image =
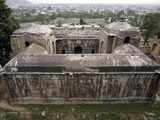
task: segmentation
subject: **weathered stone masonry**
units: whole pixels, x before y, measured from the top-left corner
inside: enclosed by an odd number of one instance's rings
[[[151,72],[145,72],[131,73],[127,72],[97,73],[71,73],[73,74],[67,73],[25,73],[19,72],[21,73],[5,73],[3,78],[6,82],[8,88],[8,92],[11,100],[15,103],[35,103],[33,104],[40,103],[61,103],[59,104],[68,103],[105,103],[110,102],[108,103],[121,102],[125,103],[128,102],[145,102],[154,100],[156,93],[156,88],[159,81],[158,78],[158,74]]]
[[[72,28],[68,27],[67,28],[63,27],[58,28],[44,25],[33,25],[20,29],[13,34],[12,43],[13,56],[20,53],[4,66],[1,78],[5,84],[6,92],[2,92],[8,94],[4,97],[12,103],[23,104],[64,104],[93,104],[116,103],[135,103],[140,102],[142,103],[155,101],[155,98],[160,78],[159,74],[154,72],[160,68],[158,64],[143,53],[138,49],[140,37],[140,33],[139,29],[124,22],[117,22],[106,26],[103,28],[99,28],[79,26],[79,27],[72,26]]]

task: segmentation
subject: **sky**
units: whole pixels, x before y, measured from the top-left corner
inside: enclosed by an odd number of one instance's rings
[[[35,3],[66,3],[70,4],[68,3],[72,3],[79,4],[77,3],[83,4],[87,3],[92,4],[160,4],[160,0],[27,0],[32,2]]]

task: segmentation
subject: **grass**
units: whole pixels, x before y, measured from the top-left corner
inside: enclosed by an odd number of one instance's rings
[[[26,107],[29,111],[40,112],[38,111],[42,111],[46,110],[44,111],[57,112],[64,112],[68,111],[77,112],[114,112],[131,113],[138,113],[146,111],[148,111],[148,112],[154,109],[159,109],[160,111],[160,104],[155,105],[139,104],[114,104],[110,105],[112,104],[104,105],[99,105],[95,104],[97,105],[25,105],[22,107]]]
[[[25,107],[27,111],[31,113],[31,119],[26,119],[18,114],[9,114],[7,115],[5,120],[160,120],[160,103],[157,103],[153,105],[143,104],[126,104],[100,105],[21,105],[21,107]]]

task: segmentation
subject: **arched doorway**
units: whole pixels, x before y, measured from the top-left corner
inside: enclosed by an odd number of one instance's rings
[[[64,47],[62,50],[62,54],[65,54],[66,53]]]
[[[83,50],[81,46],[76,46],[74,49],[74,53],[77,54],[82,54]]]
[[[94,48],[93,50],[92,48],[92,54],[96,53],[95,52]]]
[[[27,41],[25,41],[25,47],[31,46],[29,45],[31,44]]]
[[[128,35],[124,40],[124,42],[122,43],[126,44],[130,43],[130,39],[131,39]]]

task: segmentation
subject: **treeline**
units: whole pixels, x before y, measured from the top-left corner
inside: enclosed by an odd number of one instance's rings
[[[79,12],[69,11],[60,12],[44,13],[38,13],[30,11],[22,11],[22,14],[15,15],[16,19],[21,23],[30,22],[34,22],[49,23],[49,22],[54,20],[58,18],[70,18],[87,19],[92,19],[103,18],[105,21],[105,23],[109,23],[119,21],[126,21],[135,26],[141,26],[142,24],[143,18],[144,20],[144,15],[140,15],[131,10],[127,10],[127,11],[122,10],[118,12],[114,13],[109,10],[104,10],[106,11],[83,11]]]
[[[98,11],[96,12],[92,11],[88,12],[84,11],[85,12],[78,12],[67,11],[63,12],[56,12],[58,13],[54,12],[49,14],[48,13],[44,14],[45,13],[40,13],[36,14],[36,15],[29,12],[27,12],[19,16],[20,15],[16,16],[15,16],[19,22],[30,22],[43,21],[41,22],[45,21],[48,21],[53,20],[57,18],[81,18],[85,19],[86,18],[90,19],[103,18],[107,21],[110,17],[113,17],[113,13],[110,11],[106,11],[98,12]]]
[[[3,65],[7,62],[8,62],[10,56],[9,55],[11,51],[10,42],[10,36],[13,32],[15,30],[19,27],[18,23],[11,14],[11,12],[12,12],[10,8],[8,8],[5,4],[5,0],[0,0],[0,64]]]

